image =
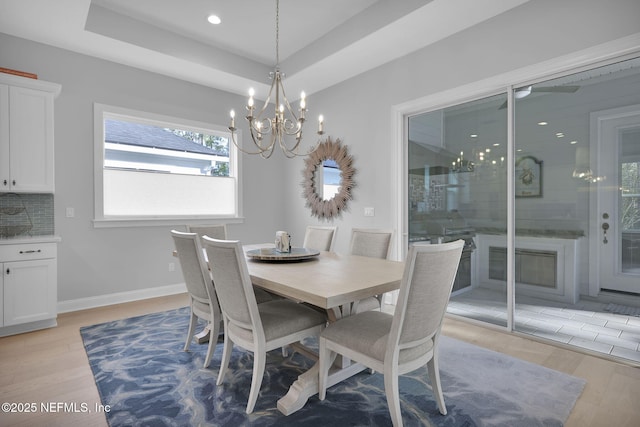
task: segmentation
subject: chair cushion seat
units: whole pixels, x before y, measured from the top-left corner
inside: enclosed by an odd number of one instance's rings
[[[193,299],[192,302],[192,308],[194,312],[201,313],[206,313],[206,317],[203,317],[207,320],[211,321],[211,306],[207,303]]]
[[[271,301],[277,299],[281,299],[282,297],[277,296],[268,292],[263,289],[256,286],[253,286],[254,292],[256,299],[257,304],[261,304],[265,302]]]
[[[367,311],[376,310],[380,310],[380,301],[375,297],[369,297],[359,301],[356,309],[356,313],[361,313]]]
[[[377,360],[383,362],[388,344],[389,336],[393,319],[393,315],[378,311],[368,311],[359,314],[341,319],[325,328],[321,335],[328,340],[347,347]],[[431,341],[412,348],[400,350],[399,357],[399,365],[411,361],[423,355],[433,347],[433,342]]]
[[[284,299],[264,302],[258,305],[258,309],[261,319],[265,336],[266,342],[306,329],[326,324],[326,315],[301,304]],[[251,330],[240,328],[236,325],[230,324],[229,326],[232,331],[241,338],[250,341],[253,339]]]

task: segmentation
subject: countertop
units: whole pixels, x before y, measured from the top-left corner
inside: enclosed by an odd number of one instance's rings
[[[0,245],[18,244],[39,243],[56,243],[61,241],[61,237],[54,235],[43,235],[41,236],[18,236],[7,238],[0,238]]]
[[[516,236],[529,237],[542,237],[547,238],[570,239],[577,239],[585,236],[584,231],[582,230],[557,230],[549,229],[545,230],[539,229],[520,229],[516,228]],[[507,230],[495,227],[476,227],[475,230],[477,234],[500,235],[505,235]]]

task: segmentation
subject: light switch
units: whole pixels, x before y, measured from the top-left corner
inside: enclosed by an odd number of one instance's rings
[[[75,209],[72,207],[67,207],[66,210],[66,216],[67,218],[71,218],[75,217]]]
[[[364,210],[364,216],[367,217],[372,217],[375,215],[375,211],[373,207],[365,207]]]

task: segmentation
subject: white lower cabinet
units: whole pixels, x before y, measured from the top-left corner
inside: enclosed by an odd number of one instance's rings
[[[2,271],[0,282],[2,293],[0,308],[0,336],[9,335],[52,326],[56,326],[57,308],[57,248],[56,243],[30,243],[28,244],[6,245],[0,246],[0,264]]]

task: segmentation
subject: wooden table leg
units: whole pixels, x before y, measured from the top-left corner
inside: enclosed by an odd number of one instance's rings
[[[299,376],[297,380],[293,383],[288,392],[285,396],[278,400],[277,405],[278,410],[285,415],[289,415],[302,408],[309,398],[318,393],[319,371],[319,363],[315,363],[313,367]],[[366,367],[360,364],[354,363],[345,368],[338,368],[334,364],[329,373],[327,383],[328,388],[366,369]]]
[[[309,398],[319,392],[319,363],[317,362],[307,371],[300,375],[296,381],[290,387],[288,393],[277,402],[278,409],[285,415],[289,415],[302,408]],[[337,355],[335,361],[330,369],[327,381],[327,387],[330,387],[366,369],[366,367],[340,355]],[[348,304],[340,307],[340,310],[332,309],[328,311],[328,315],[330,323],[337,321],[341,317],[347,317],[351,315],[351,306]]]

